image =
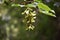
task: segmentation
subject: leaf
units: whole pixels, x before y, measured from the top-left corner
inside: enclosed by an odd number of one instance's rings
[[[10,6],[20,6],[20,4],[13,4]]]
[[[19,7],[20,6],[21,7],[25,7],[25,5],[15,4],[10,5],[12,6]]]
[[[46,5],[42,3],[38,3],[38,8],[43,10],[50,11],[51,9]]]
[[[51,16],[56,17],[54,14],[47,12],[49,11],[44,11],[40,10],[41,13]]]
[[[23,5],[17,4],[13,4],[10,6],[20,7],[18,6],[23,7],[36,7],[36,5],[32,4]]]
[[[47,11],[52,11],[50,12],[55,13],[54,10],[53,10],[46,5],[42,3],[38,3],[38,5],[37,5],[39,9],[41,9]]]
[[[40,12],[46,14],[46,15],[50,15],[50,16],[57,17],[53,13],[55,13],[54,10],[53,10],[46,5],[42,3],[38,3],[37,7],[38,6]],[[49,12],[49,11],[51,11]],[[50,12],[52,12],[50,13]]]
[[[55,13],[55,11],[53,10],[49,10],[53,13]]]
[[[27,4],[26,7],[34,7],[35,9],[36,5],[31,4]]]

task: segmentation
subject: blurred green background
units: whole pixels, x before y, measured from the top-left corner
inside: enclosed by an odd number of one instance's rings
[[[0,0],[0,40],[60,40],[60,35],[59,37],[60,33],[60,25],[59,27],[60,23],[60,0],[39,0],[37,1],[41,1],[55,11],[56,12],[55,16],[56,14],[56,17],[52,17],[44,14],[38,14],[36,15],[37,19],[36,17],[36,22],[34,23],[35,27],[34,30],[30,30],[30,31],[25,29],[27,28],[25,27],[26,25],[21,21],[25,18],[24,17],[21,13],[27,8],[15,7],[13,7],[9,6],[13,3],[17,3],[23,2],[23,3],[20,4],[23,4],[24,2],[22,1],[24,0]],[[34,0],[29,0],[32,1]]]

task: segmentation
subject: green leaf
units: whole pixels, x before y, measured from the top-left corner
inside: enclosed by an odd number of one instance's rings
[[[27,4],[26,7],[36,7],[36,5],[31,4]]]
[[[38,8],[43,10],[50,11],[51,9],[46,5],[42,3],[38,3]]]
[[[43,10],[46,11],[52,11],[50,12],[55,13],[54,10],[53,10],[46,5],[42,3],[38,3],[38,8]]]
[[[56,17],[55,14],[49,13],[48,11],[44,11],[40,10],[41,13],[51,16]]]
[[[15,4],[10,5],[12,6],[19,7],[20,6],[21,7],[25,7],[25,5]]]
[[[55,13],[54,10],[53,10],[46,5],[42,3],[38,3],[38,7],[40,12],[45,14],[48,15],[55,17],[57,17],[52,13]],[[51,13],[50,14],[50,12],[51,12]]]
[[[53,13],[55,13],[55,11],[53,10],[49,10]]]
[[[10,6],[20,7],[18,6],[23,7],[36,7],[36,5],[32,4],[23,5],[17,4],[13,4]]]
[[[20,4],[13,4],[10,6],[20,6]]]

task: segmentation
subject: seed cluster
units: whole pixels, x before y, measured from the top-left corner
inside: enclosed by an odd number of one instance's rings
[[[26,30],[28,30],[32,29],[33,31],[34,28],[33,23],[35,22],[36,16],[36,11],[32,11],[34,10],[30,8],[28,8],[21,14],[23,15],[24,14],[25,15],[25,19],[22,21],[25,22],[27,27]]]

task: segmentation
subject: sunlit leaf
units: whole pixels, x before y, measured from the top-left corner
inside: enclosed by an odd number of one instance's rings
[[[49,13],[48,11],[44,11],[40,10],[41,13],[51,16],[56,17],[55,14]]]
[[[26,5],[15,4],[10,5],[13,6],[18,7],[21,6],[19,7],[24,7]]]
[[[26,7],[36,7],[36,5],[31,4],[27,4]]]
[[[39,3],[38,6],[38,8],[43,10],[50,11],[51,9],[46,5],[42,3]]]
[[[20,4],[13,4],[10,6],[20,6]]]
[[[55,11],[53,10],[49,10],[53,13],[55,13]]]
[[[52,11],[50,12],[55,13],[54,10],[53,10],[46,5],[42,3],[39,3],[38,6],[38,8],[46,11]]]
[[[42,3],[39,3],[38,6],[40,12],[45,14],[48,15],[55,17],[56,17],[55,14],[52,13],[55,13],[54,10],[53,10],[46,5]],[[50,14],[50,12],[51,12],[51,13]]]

